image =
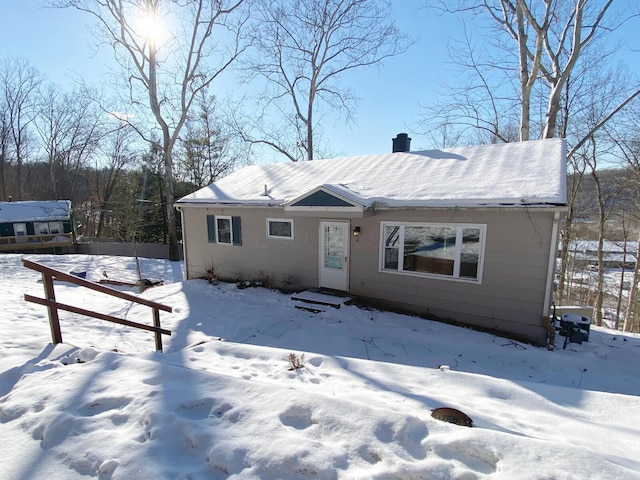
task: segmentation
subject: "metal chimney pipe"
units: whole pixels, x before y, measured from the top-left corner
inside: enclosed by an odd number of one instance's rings
[[[392,145],[392,153],[401,152],[410,152],[410,145],[411,139],[407,133],[399,133],[396,137],[392,139],[393,144]]]

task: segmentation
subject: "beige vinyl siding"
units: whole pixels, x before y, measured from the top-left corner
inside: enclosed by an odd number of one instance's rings
[[[541,324],[554,212],[522,208],[488,209],[383,210],[356,217],[352,214],[328,212],[286,212],[279,208],[212,208],[187,206],[183,210],[188,242],[186,259],[189,278],[202,277],[209,266],[214,265],[220,278],[231,280],[242,279],[268,279],[273,286],[303,289],[318,286],[319,225],[321,220],[349,219],[351,227],[360,226],[361,232],[359,238],[350,237],[350,294],[382,302],[410,312],[506,332],[543,344],[546,334]],[[479,283],[455,279],[407,275],[380,270],[381,225],[382,221],[486,225],[483,273]],[[242,220],[242,247],[208,243],[206,215],[240,216]],[[268,238],[266,230],[266,218],[293,219],[294,239]]]
[[[293,218],[279,209],[216,208],[196,207],[188,207],[183,209],[185,227],[188,231],[188,240],[186,261],[189,278],[202,277],[211,264],[215,267],[219,277],[228,280],[264,280],[268,277],[269,281],[275,286],[285,286],[287,282],[292,281],[299,287],[317,286],[318,272],[317,259],[318,243],[318,222],[316,218],[296,217],[294,221],[294,240],[267,237],[267,218]],[[225,215],[242,217],[242,246],[221,245],[207,242],[206,215]]]
[[[351,259],[351,286],[350,293],[387,302],[409,311],[487,328],[498,329],[528,338],[536,342],[544,342],[545,332],[541,325],[541,317],[547,279],[548,256],[553,222],[553,213],[511,208],[498,210],[453,210],[378,211],[376,215],[354,222],[361,225],[362,232],[358,242],[352,242]],[[381,221],[483,224],[487,226],[484,256],[484,268],[480,284],[441,278],[418,277],[379,270],[380,225]]]

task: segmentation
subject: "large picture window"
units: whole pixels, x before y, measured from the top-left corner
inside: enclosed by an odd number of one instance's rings
[[[448,277],[480,282],[484,249],[485,225],[387,223],[382,222],[382,231],[381,270],[416,275]]]
[[[267,236],[271,238],[288,239],[293,239],[293,219],[287,219],[267,218]]]

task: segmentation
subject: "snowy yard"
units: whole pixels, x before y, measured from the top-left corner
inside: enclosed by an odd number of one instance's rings
[[[155,352],[152,333],[60,312],[64,344],[52,347],[45,307],[24,302],[23,294],[44,296],[39,274],[22,267],[21,255],[0,255],[0,479],[306,479],[640,479],[640,336],[592,327],[589,342],[562,349],[562,337],[555,352],[495,336],[404,315],[345,306],[316,314],[295,308],[289,296],[262,288],[239,289],[230,284],[211,285],[201,280],[182,282],[182,263],[142,259],[143,276],[164,281],[164,285],[147,290],[142,296],[173,307],[173,314],[162,313],[162,326],[173,333],[164,339],[165,353]],[[111,278],[135,281],[135,262],[132,258],[81,255],[49,256],[28,255],[31,260],[68,272],[86,270],[88,279]],[[58,301],[140,322],[151,323],[150,309],[61,282],[55,283]],[[431,409],[445,406],[460,409],[475,421],[472,429],[432,419]],[[289,371],[289,354],[304,358],[304,368]]]

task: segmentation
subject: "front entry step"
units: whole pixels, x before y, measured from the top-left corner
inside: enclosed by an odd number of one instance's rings
[[[291,299],[295,301],[304,303],[305,305],[296,304],[296,308],[298,308],[318,313],[326,310],[322,307],[327,307],[339,308],[343,305],[352,300],[352,298],[348,296],[340,296],[316,291],[306,290],[292,295]]]
[[[302,310],[316,314],[320,313],[325,312],[327,307],[322,307],[317,305],[313,305],[308,303],[297,303],[294,305],[296,309]]]

